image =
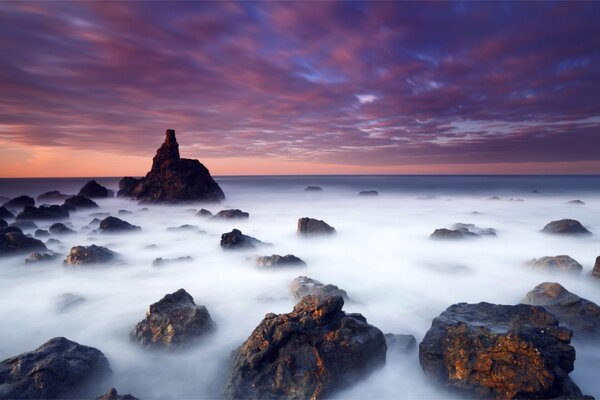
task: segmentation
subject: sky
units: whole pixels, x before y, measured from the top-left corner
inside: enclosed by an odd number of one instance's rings
[[[280,2],[5,2],[0,2],[0,177],[95,176],[144,175],[168,128],[176,130],[182,156],[200,159],[215,175],[289,174],[449,174],[600,173],[600,2]]]

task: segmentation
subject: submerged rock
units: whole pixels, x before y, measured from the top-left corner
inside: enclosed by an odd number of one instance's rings
[[[242,234],[242,232],[237,229],[233,229],[230,233],[223,233],[221,236],[220,246],[224,249],[228,250],[237,249],[250,249],[255,248],[259,245],[264,245],[265,243],[257,239],[247,235]]]
[[[94,180],[91,180],[85,184],[81,189],[78,194],[78,196],[83,196],[89,198],[104,198],[113,197],[114,193],[110,190],[103,186],[99,184]]]
[[[5,360],[0,363],[0,397],[4,399],[45,399],[68,398],[81,398],[86,397],[86,390],[88,385],[100,382],[112,373],[108,361],[102,352],[92,347],[84,346],[63,337],[58,337],[48,341],[36,349]]]
[[[388,350],[388,353],[393,352],[400,354],[405,354],[413,351],[416,347],[416,340],[413,335],[401,334],[390,334],[384,334]]]
[[[69,254],[64,261],[64,265],[80,265],[113,263],[117,261],[118,254],[105,247],[94,245],[88,246],[78,246],[72,247]]]
[[[576,260],[567,255],[560,255],[556,256],[545,256],[538,259],[533,259],[526,264],[536,269],[551,272],[555,272],[559,271],[561,272],[580,273],[583,268]]]
[[[195,214],[197,215],[195,216],[206,217],[211,217],[214,215],[210,211],[203,208]]]
[[[492,228],[482,228],[478,227],[473,224],[461,223],[457,223],[452,226],[452,229],[466,231],[474,233],[481,236],[496,236],[496,230]]]
[[[582,201],[577,199],[576,200],[572,200],[567,202],[567,204],[578,205],[584,205],[586,204]]]
[[[379,196],[379,194],[377,190],[365,190],[367,191],[362,191],[357,194],[360,196],[371,197],[375,197]]]
[[[156,348],[172,349],[195,342],[214,330],[215,326],[205,306],[195,304],[192,297],[183,288],[173,293],[165,295],[161,300],[149,306],[145,319],[137,324],[131,335],[132,339],[144,346]]]
[[[255,262],[258,267],[268,269],[268,268],[287,267],[302,267],[306,266],[306,262],[299,258],[295,256],[290,254],[283,256],[274,254],[270,256],[264,256],[256,257]]]
[[[35,206],[35,201],[31,196],[21,195],[10,200],[4,203],[2,206],[7,209],[12,210],[20,210],[27,206]]]
[[[118,215],[131,215],[134,213],[132,212],[128,210],[127,210],[122,209],[117,212]]]
[[[528,293],[521,303],[539,306],[543,307],[557,318],[561,324],[573,330],[575,339],[596,338],[600,338],[600,307],[596,304],[586,299],[584,299],[570,292],[558,283],[546,282],[537,286]]]
[[[542,232],[554,234],[573,235],[591,235],[592,233],[583,226],[579,221],[571,219],[563,219],[561,220],[553,221],[547,224],[542,230]]]
[[[450,239],[452,240],[457,239],[461,239],[476,238],[480,236],[477,234],[464,229],[460,229],[452,230],[444,228],[439,228],[434,231],[430,236],[431,239],[444,239],[442,240]]]
[[[345,300],[349,300],[348,296],[345,290],[343,290],[334,285],[328,284],[326,285],[317,280],[312,279],[305,276],[299,276],[293,280],[290,286],[291,293],[295,300],[298,301],[304,297],[309,295],[318,296],[340,296]]]
[[[69,218],[69,213],[66,207],[56,205],[46,206],[42,206],[38,207],[31,206],[27,206],[17,215],[16,220],[60,220]]]
[[[95,399],[98,400],[139,400],[139,399],[129,394],[121,395],[120,396],[115,388],[111,388],[103,395]]]
[[[330,395],[337,390],[351,387],[360,379],[369,376],[372,371],[383,366],[386,359],[386,345],[383,333],[377,328],[369,324],[361,314],[347,314],[342,311],[344,300],[339,296],[307,296],[299,302],[291,313],[278,315],[268,314],[235,354],[230,372],[226,382],[224,394],[226,399],[271,399],[275,398],[298,399],[319,399]]]
[[[59,235],[74,234],[77,232],[72,229],[68,228],[67,226],[62,223],[53,223],[49,228],[50,233],[54,235]]]
[[[301,235],[323,235],[332,234],[337,231],[332,227],[323,221],[311,218],[304,217],[298,220],[297,229],[297,233]]]
[[[56,299],[56,307],[59,312],[65,312],[78,305],[79,305],[85,301],[84,297],[70,293],[65,293],[61,295]]]
[[[217,202],[225,199],[223,191],[211,176],[208,169],[197,160],[180,158],[179,149],[174,130],[168,129],[166,133],[165,141],[158,150],[153,160],[152,168],[145,177],[138,179],[129,177],[123,178],[119,184],[120,190],[118,195],[132,197],[140,201],[156,203],[171,203],[197,201]]]
[[[47,249],[43,242],[39,240],[18,232],[8,232],[0,234],[0,257],[9,256],[38,251],[47,251]]]
[[[15,219],[15,215],[5,207],[3,206],[1,207],[0,208],[0,218],[7,219]]]
[[[34,237],[39,238],[46,238],[50,237],[51,233],[47,230],[37,229],[34,234]]]
[[[38,203],[43,202],[62,202],[69,197],[72,197],[69,195],[63,194],[59,191],[49,191],[42,194],[41,194],[37,197],[37,201]]]
[[[72,196],[65,200],[64,205],[68,210],[75,211],[81,209],[99,208],[98,204],[92,200],[86,197],[82,196]]]
[[[156,267],[163,266],[169,264],[176,263],[189,262],[194,260],[191,256],[181,256],[183,257],[179,257],[170,259],[157,258],[152,262],[152,266]]]
[[[249,214],[248,212],[244,212],[238,209],[225,209],[227,210],[222,210],[213,216],[214,219],[247,219],[249,218]]]
[[[23,231],[32,230],[37,229],[38,227],[33,221],[29,220],[19,220],[10,224],[11,227],[15,227],[18,228]]]
[[[141,231],[141,227],[133,225],[125,221],[115,217],[109,216],[102,220],[99,225],[99,231],[102,233],[116,233],[133,232],[137,232]]]
[[[323,191],[323,188],[319,186],[308,186],[303,190],[306,191]]]
[[[46,253],[34,252],[29,255],[29,256],[25,261],[26,264],[31,264],[47,262],[52,261],[57,259],[61,256],[60,255],[55,253]]]
[[[419,346],[419,356],[422,369],[432,380],[464,397],[489,398],[549,398],[581,396],[580,390],[568,375],[574,369],[575,349],[570,345],[571,331],[559,325],[558,320],[543,308],[521,304],[514,306],[484,303],[472,304],[460,303],[451,306],[435,319]]]
[[[200,228],[196,225],[185,224],[177,227],[171,227],[167,228],[168,233],[169,232],[188,231],[198,231],[199,229]]]

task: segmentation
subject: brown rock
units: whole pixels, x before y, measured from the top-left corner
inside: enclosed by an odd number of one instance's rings
[[[581,273],[582,267],[577,261],[567,255],[559,255],[557,256],[547,256],[536,259],[530,260],[527,264],[535,269],[540,270],[551,272],[558,272]]]

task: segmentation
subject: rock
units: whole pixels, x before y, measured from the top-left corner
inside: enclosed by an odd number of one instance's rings
[[[101,220],[98,218],[94,218],[87,224],[91,227],[92,227],[96,228],[99,227]]]
[[[1,207],[0,208],[0,218],[7,219],[15,219],[15,215],[5,207],[3,206]]]
[[[119,210],[117,214],[120,215],[132,215],[133,213],[133,212],[126,210],[122,210],[124,209],[120,210]]]
[[[52,238],[51,238],[46,241],[46,245],[62,245],[62,242],[60,240]]]
[[[91,180],[85,184],[81,189],[77,195],[89,198],[104,198],[113,197],[114,193],[105,187],[99,184],[95,180]]]
[[[224,249],[228,250],[237,249],[249,249],[257,247],[258,245],[262,245],[266,244],[257,239],[247,235],[242,234],[242,232],[237,229],[233,229],[230,233],[223,233],[221,236],[220,246]]]
[[[210,211],[203,208],[196,214],[196,216],[205,217],[212,217],[213,215]]]
[[[0,197],[0,204],[4,204],[6,202],[10,200],[10,198],[9,197],[1,196]]]
[[[49,228],[50,233],[54,235],[63,235],[74,234],[77,232],[72,229],[69,228],[62,223],[53,223]]]
[[[430,236],[431,239],[442,239],[444,240],[449,239],[453,240],[457,239],[476,238],[480,236],[465,229],[450,230],[445,228],[440,229],[436,229]]]
[[[283,256],[274,254],[270,256],[260,256],[255,259],[257,267],[267,269],[271,268],[284,267],[302,267],[306,266],[306,262],[299,258],[295,256],[290,254]]]
[[[8,227],[4,228],[5,229],[0,228],[0,235],[4,234],[5,233],[9,233],[13,232],[23,234],[23,231],[19,228],[18,227],[9,225]]]
[[[18,228],[22,231],[25,231],[37,229],[38,227],[33,221],[29,220],[19,220],[10,224],[10,227],[14,227]]]
[[[35,350],[5,360],[0,363],[0,397],[4,399],[45,399],[68,398],[81,398],[86,397],[86,386],[101,381],[112,373],[109,364],[102,352],[94,348],[78,344],[63,337],[58,337],[50,340]]]
[[[115,217],[109,216],[101,221],[99,227],[100,233],[114,233],[133,232],[137,232],[141,231],[141,227],[133,225],[127,222]]]
[[[584,299],[570,292],[558,283],[546,282],[537,286],[528,293],[521,303],[543,307],[557,318],[561,324],[573,330],[575,339],[600,338],[600,307],[596,304],[586,299]]]
[[[59,256],[58,254],[54,253],[44,253],[34,252],[29,255],[29,256],[25,261],[26,264],[31,264],[42,263],[52,261],[58,258]]]
[[[39,195],[37,198],[37,202],[39,203],[44,202],[64,202],[64,200],[71,196],[64,194],[63,194],[59,191],[50,191]]]
[[[306,191],[324,191],[322,190],[324,189],[319,186],[308,186],[303,190]]]
[[[475,233],[476,235],[485,236],[496,236],[496,232],[495,229],[491,228],[482,228],[478,227],[473,224],[459,223],[457,223],[452,226],[452,229],[456,230],[460,230]]]
[[[26,206],[35,206],[35,200],[31,197],[25,195],[21,195],[21,196],[16,197],[4,203],[2,206],[10,210],[20,210],[24,208]]]
[[[185,224],[178,227],[171,227],[167,228],[167,231],[171,232],[186,231],[198,231],[199,229],[199,227],[195,225]]]
[[[0,257],[16,255],[26,253],[30,253],[36,251],[47,251],[47,249],[43,242],[39,240],[18,232],[8,232],[0,234]]]
[[[413,335],[401,334],[390,334],[384,334],[388,350],[388,353],[393,352],[400,354],[405,354],[413,351],[416,347],[416,340]]]
[[[492,196],[494,197],[490,197],[486,200],[493,200],[491,201],[501,200],[501,198],[497,196]]]
[[[342,311],[344,300],[339,296],[307,296],[299,302],[291,313],[278,315],[268,313],[250,336],[236,352],[223,394],[226,399],[319,399],[329,396],[337,390],[351,387],[359,380],[370,375],[372,371],[385,365],[386,355],[386,345],[383,333],[377,328],[369,324],[361,314],[347,314]]]
[[[301,235],[311,235],[332,234],[336,232],[335,229],[323,221],[311,218],[304,217],[299,219],[297,227],[297,233]]]
[[[564,219],[562,220],[552,221],[545,226],[542,230],[542,232],[554,234],[575,235],[591,235],[591,232],[584,227],[579,221],[570,219]]]
[[[86,197],[82,196],[72,196],[65,200],[64,205],[67,209],[71,211],[75,211],[81,209],[99,208],[98,204],[92,200]]]
[[[248,219],[249,217],[249,213],[241,211],[242,210],[236,209],[226,209],[228,210],[223,210],[219,211],[216,215],[213,216],[214,219]]]
[[[346,291],[341,289],[334,285],[329,284],[325,285],[319,281],[303,276],[299,276],[293,280],[290,286],[292,296],[297,301],[301,300],[303,297],[311,295],[314,296],[339,296],[348,301],[349,299]]]
[[[152,266],[156,267],[163,266],[169,264],[175,263],[188,262],[193,261],[193,258],[189,256],[181,256],[183,257],[179,257],[171,259],[156,258],[152,263]]]
[[[61,295],[56,299],[56,307],[59,312],[65,312],[76,306],[81,304],[85,301],[84,297],[70,293],[65,293]]]
[[[590,276],[593,278],[600,279],[600,256],[598,256],[595,261],[595,264],[591,272],[590,271]]]
[[[584,202],[580,200],[576,199],[577,200],[572,200],[567,202],[567,204],[578,205],[585,205],[585,202]]]
[[[435,319],[419,346],[419,356],[422,369],[430,379],[464,397],[508,399],[513,398],[555,398],[565,396],[581,396],[580,390],[568,375],[574,368],[575,350],[570,344],[571,330],[560,326],[557,319],[541,307],[520,304],[515,306],[484,303],[472,304],[460,303],[451,306]]]
[[[111,215],[107,212],[95,212],[97,213],[92,213],[88,216],[95,218],[105,218]]]
[[[123,196],[128,196],[144,202],[159,203],[171,203],[197,201],[217,202],[225,199],[223,191],[211,176],[208,169],[197,160],[180,158],[179,149],[174,130],[168,129],[166,133],[166,140],[158,150],[153,160],[152,168],[145,177],[138,179],[127,177],[122,180],[119,184],[120,189],[119,194]]]
[[[95,245],[88,246],[78,246],[72,247],[69,254],[64,261],[64,265],[77,265],[100,264],[104,264],[113,263],[117,261],[118,254],[104,247]]]
[[[4,229],[8,227],[8,223],[5,220],[1,219],[0,220],[0,229]]]
[[[533,267],[534,269],[546,271],[550,272],[554,272],[561,271],[559,272],[581,273],[583,268],[577,261],[567,255],[559,255],[557,256],[545,256],[538,259],[534,259],[528,262],[527,265]]]
[[[362,191],[357,194],[360,196],[371,197],[375,197],[379,196],[379,195],[378,191],[374,190],[369,190],[365,191]]]
[[[129,394],[121,395],[120,396],[115,388],[111,388],[103,395],[95,399],[98,400],[139,400],[139,399]]]
[[[173,293],[165,295],[161,300],[149,306],[145,319],[137,324],[135,328],[131,333],[131,338],[142,345],[148,347],[156,348],[173,349],[196,342],[215,329],[215,325],[210,316],[206,307],[195,304],[192,297],[183,288]]]
[[[50,232],[46,230],[38,229],[37,229],[34,234],[34,237],[39,238],[46,238],[50,237]]]

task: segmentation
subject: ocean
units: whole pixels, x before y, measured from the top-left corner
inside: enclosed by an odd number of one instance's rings
[[[289,284],[296,276],[306,276],[344,288],[351,300],[344,305],[344,311],[362,313],[369,323],[388,333],[413,334],[419,343],[435,317],[457,302],[516,304],[539,282],[558,282],[572,292],[600,305],[600,283],[587,276],[600,252],[600,175],[586,176],[240,176],[215,177],[227,196],[223,204],[145,205],[123,198],[97,199],[102,210],[143,228],[141,233],[114,236],[95,233],[89,225],[95,210],[74,212],[69,221],[76,234],[59,238],[62,243],[48,246],[64,256],[75,245],[101,244],[121,254],[124,264],[105,268],[63,268],[62,260],[38,265],[24,265],[24,257],[0,258],[0,360],[33,349],[58,335],[100,349],[108,358],[114,373],[110,385],[142,399],[219,397],[231,352],[244,342],[266,313],[290,313],[295,303],[289,292]],[[129,332],[142,320],[149,305],[180,288],[189,292],[197,304],[205,305],[218,328],[205,342],[181,352],[147,351],[130,340]],[[386,366],[333,397],[348,399],[448,399],[453,395],[439,389],[422,372],[416,350],[407,355],[388,354]],[[37,195],[52,190],[74,195],[89,178],[0,179],[0,196]],[[571,376],[585,394],[600,397],[600,383],[597,378],[600,350],[597,345],[573,341],[578,356]],[[436,228],[448,228],[456,223],[472,223],[483,228],[495,228],[497,236],[465,241],[441,242],[428,238]],[[534,258],[564,254],[571,256],[583,266],[582,274],[552,273],[531,270],[525,263]],[[234,228],[273,245],[253,251],[227,252],[219,248],[220,235]],[[588,237],[556,237],[539,232],[549,221],[566,218],[577,219],[594,234]],[[257,270],[250,257],[273,254],[293,254],[306,261],[307,267],[276,270]],[[299,217],[321,218],[338,231],[332,237],[299,238],[295,230]],[[231,207],[251,213],[248,221],[211,221],[194,215],[202,207],[214,212]],[[84,297],[83,303],[61,313],[57,301],[64,292]],[[193,261],[153,267],[155,257],[172,258],[190,255]],[[99,178],[98,182],[116,191],[119,178]],[[198,232],[166,230],[183,224],[198,225]],[[360,197],[358,191],[377,190],[379,197]],[[308,186],[322,186],[323,192],[303,191]],[[578,198],[584,205],[568,204]],[[44,230],[50,223],[36,222]],[[131,213],[118,215],[120,209]]]

